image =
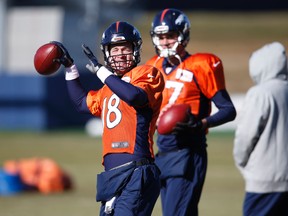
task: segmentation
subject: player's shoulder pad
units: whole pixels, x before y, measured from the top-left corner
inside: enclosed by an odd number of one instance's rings
[[[137,70],[138,73],[146,74],[150,74],[154,76],[162,73],[155,67],[151,65],[143,64],[145,65],[140,65],[133,69]]]
[[[157,60],[158,56],[156,55],[153,56],[153,57],[148,60],[145,64],[148,65],[154,65],[156,60]]]
[[[210,53],[197,53],[190,56],[192,62],[197,63],[209,65],[213,68],[216,68],[218,66],[222,66],[222,62],[220,58],[214,54]]]
[[[216,60],[220,60],[220,58],[214,54],[210,53],[197,53],[190,56],[190,57],[195,60],[202,60],[202,61],[214,59]]]
[[[156,67],[149,65],[141,65],[132,69],[133,71],[131,75],[132,80],[134,80],[134,82],[141,82],[148,83],[159,86],[164,88],[164,78],[162,74]]]

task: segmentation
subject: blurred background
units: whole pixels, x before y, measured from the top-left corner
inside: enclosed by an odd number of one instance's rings
[[[151,0],[139,1],[133,0],[48,0],[0,0],[0,129],[5,130],[15,129],[42,130],[72,127],[83,127],[90,120],[91,116],[76,113],[67,95],[63,69],[59,70],[56,75],[45,77],[38,75],[34,68],[33,58],[36,51],[40,46],[53,40],[61,41],[69,50],[81,72],[81,77],[87,89],[98,89],[101,85],[99,80],[85,69],[86,59],[81,50],[81,44],[85,43],[92,48],[100,61],[104,58],[100,52],[100,43],[102,32],[113,22],[120,20],[125,20],[136,26],[142,34],[143,39],[142,64],[155,53],[151,42],[149,33],[151,21],[156,12],[167,7],[173,7],[183,10],[191,20],[191,40],[187,49],[192,53],[201,52],[212,52],[217,55],[223,60],[227,87],[233,98],[235,104],[239,111],[244,92],[252,85],[248,73],[248,58],[252,51],[266,43],[277,40],[288,46],[288,18],[287,14],[288,2],[284,0],[247,0],[232,2],[227,0],[211,1],[213,0],[199,1],[195,0],[189,1],[181,0],[175,1],[159,0],[155,1]],[[237,121],[223,126],[224,129],[234,128]]]
[[[54,40],[62,42],[68,49],[79,69],[82,81],[87,89],[99,89],[101,84],[97,77],[86,70],[85,66],[88,61],[82,52],[81,44],[85,43],[93,50],[101,63],[103,58],[100,48],[101,33],[113,22],[120,20],[127,21],[139,29],[143,39],[142,58],[141,65],[155,53],[149,34],[152,19],[158,11],[168,7],[180,8],[191,20],[191,37],[188,47],[189,53],[206,52],[214,53],[222,59],[225,71],[226,85],[239,115],[243,98],[248,88],[253,85],[248,74],[248,61],[252,52],[267,43],[278,40],[288,49],[288,0],[244,0],[240,1],[220,0],[176,0],[63,0],[0,0],[0,164],[2,165],[6,160],[36,157],[47,157],[56,161],[71,177],[74,189],[66,193],[57,193],[44,196],[38,193],[20,193],[15,196],[0,196],[0,216],[61,216],[98,215],[100,203],[95,204],[95,176],[103,170],[101,163],[101,121],[91,116],[77,113],[67,95],[63,67],[54,75],[48,77],[40,76],[34,68],[33,61],[36,50],[42,45]],[[208,151],[209,163],[207,176],[199,207],[200,215],[209,216],[240,216],[244,191],[243,180],[235,166],[232,155],[234,132],[238,116],[235,121],[213,129],[208,136]],[[158,199],[153,212],[153,216],[161,216],[161,205]],[[5,181],[0,177],[0,186]],[[216,111],[214,106],[212,112]]]

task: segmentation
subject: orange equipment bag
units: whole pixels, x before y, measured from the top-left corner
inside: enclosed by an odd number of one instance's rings
[[[37,157],[33,158],[24,159],[16,160],[9,160],[5,162],[3,168],[7,173],[14,174],[19,174],[23,183],[27,185],[29,189],[35,189],[42,193],[46,194],[56,192],[62,192],[69,189],[72,189],[72,181],[70,176],[62,169],[60,167],[56,162],[49,158],[40,158]]]

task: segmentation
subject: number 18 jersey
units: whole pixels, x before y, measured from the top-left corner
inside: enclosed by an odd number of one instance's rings
[[[103,132],[103,158],[106,154],[113,153],[125,153],[134,154],[151,157],[154,157],[153,148],[153,135],[155,131],[155,124],[158,117],[162,99],[162,91],[164,87],[164,80],[161,72],[151,66],[143,65],[134,68],[123,76],[122,80],[142,89],[145,91],[148,97],[148,104],[142,107],[134,107],[129,105],[118,97],[116,92],[112,92],[106,84],[99,91],[90,91],[87,96],[87,105],[91,113],[96,116],[101,116],[104,131]]]

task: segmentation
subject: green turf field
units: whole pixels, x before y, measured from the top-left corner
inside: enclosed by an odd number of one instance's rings
[[[1,216],[61,216],[98,215],[99,203],[95,203],[95,178],[97,173],[101,172],[102,168],[101,164],[101,139],[90,137],[82,130],[71,130],[67,131],[47,132],[0,132],[0,163],[8,159],[14,159],[37,156],[41,157],[49,157],[53,159],[67,171],[74,179],[75,187],[73,191],[60,194],[50,195],[42,195],[38,193],[23,193],[16,196],[4,197],[0,197],[0,206]],[[234,165],[232,155],[233,133],[218,133],[214,132],[209,135],[208,140],[208,150],[209,162],[207,178],[200,206],[200,215],[211,216],[240,216],[243,191],[243,183],[242,179]],[[157,202],[152,216],[161,216],[161,211],[160,202]]]

